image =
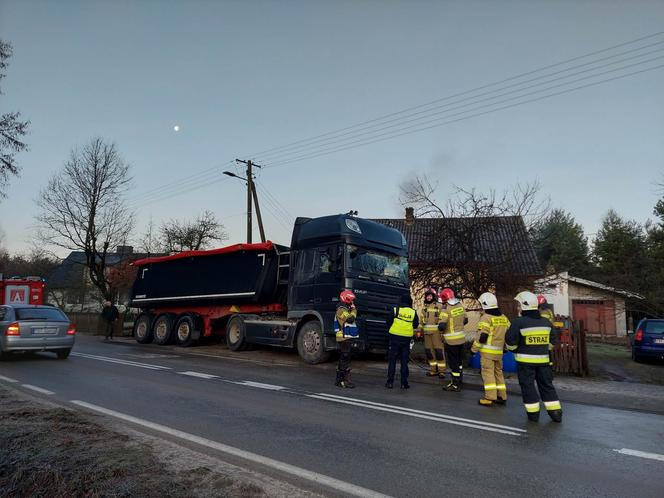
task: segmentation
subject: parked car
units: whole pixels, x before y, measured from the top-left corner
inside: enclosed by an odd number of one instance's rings
[[[65,313],[59,309],[51,306],[37,305],[2,305],[0,309],[0,358],[4,358],[13,352],[38,351],[51,351],[56,353],[59,359],[67,359],[75,342],[75,328]]]
[[[639,323],[636,330],[632,338],[632,359],[637,362],[646,357],[664,359],[664,319],[642,319]]]

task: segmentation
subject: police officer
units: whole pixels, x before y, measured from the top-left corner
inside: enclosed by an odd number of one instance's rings
[[[446,367],[441,333],[438,329],[438,325],[443,308],[442,304],[438,302],[438,297],[436,292],[432,287],[425,291],[422,313],[422,319],[421,326],[424,336],[424,344],[426,357],[430,368],[426,375],[429,376],[438,376],[442,379],[444,376]]]
[[[335,330],[336,340],[339,344],[340,355],[336,375],[336,379],[335,386],[343,388],[354,388],[355,386],[350,379],[350,371],[351,351],[353,346],[353,342],[358,336],[358,330],[356,322],[357,315],[357,311],[354,304],[355,296],[353,292],[349,290],[345,290],[340,293],[340,304],[337,308],[335,318]]]
[[[393,321],[389,329],[388,370],[388,377],[385,387],[389,389],[393,388],[397,360],[400,360],[401,384],[401,389],[409,389],[408,377],[409,373],[408,363],[409,359],[411,340],[413,339],[414,331],[419,325],[419,320],[416,312],[412,307],[412,299],[408,296],[403,296],[399,307],[394,308],[394,314]]]
[[[523,399],[529,421],[538,422],[540,413],[540,396],[551,419],[558,423],[562,421],[562,408],[554,386],[552,369],[549,363],[549,346],[551,342],[551,323],[539,314],[537,297],[533,292],[525,291],[519,293],[515,298],[518,304],[520,316],[511,323],[506,335],[506,342],[508,349],[514,351],[517,364],[517,371]]]
[[[464,325],[467,321],[465,310],[460,302],[450,288],[444,288],[440,294],[441,300],[446,303],[443,310],[440,314],[438,327],[442,334],[445,350],[445,357],[451,372],[451,378],[448,384],[442,388],[447,391],[460,392],[462,385],[463,363],[465,339]]]
[[[481,370],[485,393],[484,397],[479,400],[479,404],[485,406],[491,406],[495,403],[504,405],[507,399],[505,382],[503,372],[503,354],[505,343],[505,334],[510,325],[510,321],[499,309],[496,296],[486,291],[478,298],[483,311],[478,324],[478,338],[473,344],[471,350],[475,353],[480,352]]]

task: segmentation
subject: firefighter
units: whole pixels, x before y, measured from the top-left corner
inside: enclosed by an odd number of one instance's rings
[[[538,307],[541,317],[547,319],[551,323],[552,327],[552,333],[557,339],[559,336],[559,329],[557,326],[554,315],[553,310],[548,306],[548,302],[544,295],[537,295]],[[553,346],[551,343],[549,346],[549,354],[550,356],[549,365],[553,367]]]
[[[504,405],[507,399],[506,387],[503,372],[503,354],[505,342],[505,334],[510,325],[510,321],[499,309],[496,296],[488,291],[478,297],[483,311],[478,324],[478,338],[474,342],[471,349],[474,353],[480,352],[481,370],[485,393],[484,397],[479,400],[479,404],[485,406],[492,406],[494,403]]]
[[[439,323],[438,328],[442,333],[444,344],[444,354],[451,373],[451,378],[448,384],[443,387],[444,390],[458,392],[461,390],[463,378],[463,361],[465,341],[465,337],[464,326],[467,321],[466,315],[463,306],[450,288],[444,288],[440,294],[441,300],[446,303],[444,308],[439,315]]]
[[[358,330],[356,322],[357,315],[357,311],[354,304],[355,296],[353,292],[349,290],[345,290],[340,293],[340,303],[336,310],[335,321],[335,326],[336,340],[339,344],[340,355],[336,375],[336,379],[335,386],[343,388],[353,388],[356,386],[351,382],[350,375],[350,369],[351,353],[354,341],[358,336]]]
[[[409,371],[408,365],[411,343],[414,335],[414,331],[419,325],[419,320],[416,312],[412,307],[412,299],[408,296],[403,296],[399,307],[395,307],[393,321],[389,329],[388,370],[388,377],[385,386],[388,390],[393,388],[397,360],[400,360],[401,384],[401,389],[410,389],[408,381]]]
[[[552,369],[549,363],[549,346],[551,342],[551,334],[552,324],[546,319],[541,317],[538,307],[537,296],[531,292],[525,291],[520,293],[514,298],[517,302],[520,316],[511,323],[506,335],[506,344],[508,349],[514,351],[519,382],[526,411],[529,420],[535,422],[539,421],[540,409],[540,397],[551,419],[559,424],[562,420],[562,408],[553,383]]]
[[[421,326],[424,336],[424,344],[426,357],[430,368],[426,375],[429,376],[438,376],[442,379],[444,376],[446,367],[441,333],[438,329],[438,325],[443,307],[438,301],[438,297],[434,288],[428,288],[424,295],[424,302],[422,312],[422,319]]]

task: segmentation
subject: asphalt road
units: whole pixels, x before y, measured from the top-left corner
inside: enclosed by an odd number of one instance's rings
[[[370,496],[371,492],[393,496],[493,495],[500,496],[663,496],[664,451],[664,416],[589,405],[563,402],[564,418],[562,425],[551,423],[544,411],[539,424],[527,423],[520,399],[513,396],[505,407],[486,408],[477,405],[478,390],[447,394],[435,383],[418,383],[408,391],[384,389],[384,376],[367,374],[356,376],[357,389],[341,390],[333,387],[334,365],[305,366],[288,354],[234,353],[201,347],[186,349],[123,342],[103,343],[97,337],[79,336],[72,357],[60,362],[48,353],[19,357],[0,363],[0,380],[52,400],[121,420],[139,429],[325,494]]]

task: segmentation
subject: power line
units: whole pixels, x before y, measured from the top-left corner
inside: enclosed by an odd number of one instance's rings
[[[277,197],[273,195],[265,185],[261,182],[257,182],[259,185],[263,194],[272,200],[280,212],[288,219],[294,219],[295,218],[288,210],[278,199]]]

